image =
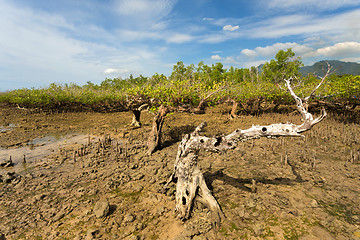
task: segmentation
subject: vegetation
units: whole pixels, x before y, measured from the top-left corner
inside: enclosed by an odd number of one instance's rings
[[[126,79],[117,78],[104,80],[99,85],[89,82],[82,86],[74,84],[51,84],[48,88],[30,89],[20,89],[0,94],[0,102],[16,105],[20,107],[35,108],[58,110],[64,109],[69,110],[122,111],[129,110],[134,101],[146,103],[151,102],[152,107],[157,107],[161,105],[176,107],[182,106],[195,107],[204,99],[208,97],[207,105],[215,105],[221,102],[229,101],[238,102],[244,111],[257,111],[263,109],[275,108],[280,105],[293,104],[291,96],[281,89],[281,79],[293,77],[298,86],[295,90],[299,96],[306,95],[318,84],[319,80],[314,75],[301,76],[299,70],[302,65],[301,58],[297,58],[290,48],[285,51],[281,50],[276,55],[274,60],[264,64],[261,74],[255,67],[248,69],[240,69],[232,67],[225,70],[220,62],[209,66],[201,62],[196,66],[192,64],[186,67],[183,62],[178,62],[173,68],[172,74],[168,77],[162,74],[155,74],[151,77],[135,77],[131,76]],[[346,75],[332,75],[328,80],[328,84],[324,84],[315,94],[317,98],[313,101],[350,107],[355,107],[359,104],[360,88],[360,76]]]

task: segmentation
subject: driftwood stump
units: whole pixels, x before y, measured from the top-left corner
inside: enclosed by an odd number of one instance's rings
[[[132,121],[130,125],[131,126],[135,128],[140,128],[141,126],[140,118],[141,114],[141,110],[135,109],[132,110],[133,116],[133,117]]]
[[[161,105],[157,113],[155,114],[152,126],[152,129],[149,135],[148,141],[147,142],[148,148],[147,155],[151,155],[155,150],[161,147],[161,132],[165,117],[168,112],[168,108],[167,108],[162,105]]]
[[[133,107],[130,108],[133,114],[133,118],[131,123],[130,126],[132,126],[134,128],[139,128],[141,127],[141,123],[140,119],[141,113],[142,110],[149,106],[149,104],[145,103],[138,107],[137,108]]]
[[[229,114],[231,120],[232,119],[236,119],[238,117],[237,115],[237,111],[238,105],[239,103],[235,100],[230,101],[232,102],[232,108]]]
[[[206,125],[206,121],[200,124],[193,133],[185,135],[179,145],[173,172],[165,186],[165,187],[171,182],[176,180],[176,206],[175,211],[180,219],[185,220],[189,218],[193,204],[195,199],[200,201],[209,207],[209,209],[216,213],[219,218],[223,217],[220,207],[215,199],[206,185],[203,175],[198,166],[198,154],[201,149],[215,152],[224,151],[235,148],[238,141],[245,141],[251,139],[255,139],[263,137],[273,138],[280,137],[304,137],[300,133],[310,130],[314,125],[318,123],[327,115],[325,110],[323,109],[320,116],[314,119],[304,106],[303,100],[296,95],[290,85],[290,80],[285,80],[286,87],[296,102],[297,108],[301,115],[304,122],[300,125],[290,124],[292,123],[282,124],[275,124],[264,126],[253,126],[247,130],[237,129],[228,135],[219,137],[208,137],[199,135],[201,131]]]

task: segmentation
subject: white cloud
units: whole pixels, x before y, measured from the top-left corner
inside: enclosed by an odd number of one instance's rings
[[[234,57],[230,56],[223,58],[223,62],[229,64],[235,65],[239,65],[240,64]]]
[[[292,48],[293,52],[297,55],[302,55],[306,53],[311,52],[313,49],[307,46],[292,42],[288,42],[286,43],[276,43],[272,45],[264,47],[257,47],[253,50],[248,49],[244,49],[240,52],[243,54],[250,57],[254,57],[259,55],[267,57],[271,57],[275,56],[278,51],[281,50],[287,50],[288,48]]]
[[[122,17],[124,22],[129,25],[134,25],[150,27],[157,26],[160,20],[169,15],[177,1],[178,0],[116,0],[115,7],[115,11]]]
[[[175,2],[174,1],[166,0],[150,0],[152,1],[146,0],[118,0],[117,3],[117,11],[121,14],[127,16],[131,16],[135,15],[139,17],[141,17],[142,14],[156,16],[161,15],[165,15],[169,14]]]
[[[216,43],[223,42],[229,39],[228,37],[221,34],[210,34],[212,35],[207,35],[203,36],[201,40],[200,39],[200,43]]]
[[[234,39],[265,39],[297,36],[302,37],[305,39],[313,39],[321,37],[323,40],[332,38],[332,41],[359,41],[360,37],[360,8],[339,13],[335,13],[330,15],[316,15],[316,11],[312,14],[305,13],[303,14],[285,14],[281,16],[277,15],[271,18],[266,18],[260,21],[257,19],[247,18],[249,19],[232,19],[228,18],[214,20],[211,23],[217,26],[221,23],[226,25],[221,32],[215,32],[201,36],[199,41],[206,43],[219,43]],[[230,31],[237,26],[227,25],[225,24],[231,22],[241,23],[242,31]],[[326,42],[321,42],[322,44]]]
[[[354,57],[350,58],[345,58],[341,59],[341,61],[350,62],[356,62],[360,63],[360,57]]]
[[[168,42],[171,43],[183,43],[188,42],[193,40],[193,37],[189,35],[185,34],[182,34],[177,33],[173,34],[165,40]],[[165,37],[163,38],[165,39]]]
[[[226,31],[234,31],[240,28],[238,27],[240,26],[237,26],[227,25],[223,27],[223,30]]]
[[[250,29],[246,31],[246,35],[254,38],[274,38],[297,35],[304,35],[305,37],[322,35],[333,36],[338,36],[341,38],[349,38],[356,39],[360,37],[360,25],[356,23],[360,22],[360,9],[354,9],[356,10],[324,16],[318,15],[301,15],[297,14],[295,15],[287,15],[264,20],[263,22],[256,23],[256,25],[251,27],[244,26],[244,29]]]
[[[258,66],[265,63],[267,61],[263,60],[256,60],[258,61],[254,61],[246,62],[244,65],[245,68],[249,68],[253,66],[257,67]]]
[[[360,42],[342,42],[331,45],[325,46],[318,48],[317,41],[319,39],[315,39],[316,41],[314,45],[302,44],[304,45],[293,42],[281,43],[276,43],[268,46],[262,47],[257,47],[253,49],[243,49],[240,53],[250,58],[248,59],[253,61],[249,61],[243,64],[246,67],[257,66],[260,64],[265,62],[265,60],[255,60],[261,58],[274,59],[274,57],[279,50],[285,50],[291,47],[296,56],[301,57],[305,64],[308,65],[317,61],[322,60],[326,57],[328,59],[334,59],[351,62],[360,62],[359,54],[360,56]]]
[[[104,73],[105,74],[121,74],[128,73],[131,71],[128,69],[121,69],[109,68],[105,70]]]
[[[0,13],[0,31],[3,35],[0,39],[0,64],[10,69],[16,67],[15,63],[23,68],[24,71],[39,71],[39,78],[47,72],[53,71],[54,76],[52,81],[58,81],[59,77],[58,73],[61,72],[66,76],[66,73],[76,69],[80,75],[85,75],[86,69],[90,67],[98,68],[94,65],[92,66],[85,64],[77,58],[82,54],[86,54],[89,49],[79,41],[69,38],[63,33],[56,29],[69,25],[64,19],[58,16],[53,16],[50,26],[47,18],[48,14],[35,13],[29,10],[22,10],[2,3]]]
[[[318,49],[316,52],[321,55],[328,57],[344,56],[349,55],[355,55],[353,54],[359,55],[360,53],[360,43],[358,42],[344,42],[340,43],[336,43],[335,45],[322,48]]]
[[[250,57],[254,57],[254,56],[258,55],[256,51],[248,49],[244,49],[240,52],[243,54]]]
[[[343,7],[347,7],[356,6],[360,5],[360,0],[340,0],[342,1],[336,0],[317,1],[311,0],[273,0],[269,1],[267,0],[263,0],[262,2],[262,6],[266,6],[272,9],[285,9],[293,11],[297,11],[300,9],[316,9],[317,11],[326,10],[332,10],[337,9]]]
[[[168,43],[174,43],[179,44],[189,42],[195,39],[195,37],[188,34],[178,33],[164,30],[162,31],[130,30],[125,30],[121,29],[116,31],[116,34],[120,35],[122,37],[120,41],[124,43],[130,43],[135,41],[137,42],[145,40],[156,40],[165,41]]]
[[[120,29],[115,32],[122,38],[118,40],[122,42],[128,42],[139,41],[147,39],[153,39],[155,40],[164,39],[164,36],[160,33],[156,31],[152,31],[132,30],[128,30]]]
[[[222,60],[222,57],[218,55],[212,55],[211,58],[213,60]]]
[[[128,72],[135,74],[153,74],[154,67],[161,72],[166,70],[159,58],[159,54],[163,52],[163,47],[150,46],[137,42],[124,44],[123,39],[113,35],[109,31],[99,27],[92,28],[87,25],[79,27],[74,26],[65,19],[59,15],[53,14],[49,21],[49,14],[42,12],[16,6],[0,1],[0,64],[1,68],[0,75],[0,88],[9,89],[15,86],[12,82],[17,82],[16,87],[35,87],[46,86],[52,82],[63,83],[73,82],[79,84],[84,84],[88,81],[99,82],[104,79],[104,74],[116,74],[127,76]],[[74,32],[78,35],[83,37],[83,41],[71,36]],[[121,66],[121,68],[114,68],[110,69],[109,66]],[[96,43],[94,39],[100,40],[105,43]],[[90,31],[83,35],[84,30]]]
[[[205,17],[204,16],[203,21],[214,21],[216,19],[213,18]]]

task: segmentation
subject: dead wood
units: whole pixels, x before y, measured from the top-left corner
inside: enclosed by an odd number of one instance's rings
[[[236,119],[238,117],[237,113],[237,109],[239,104],[236,100],[232,100],[232,108],[229,115],[230,115],[230,119]]]
[[[297,104],[297,109],[300,113],[304,122],[299,125],[289,123],[283,124],[275,124],[264,126],[253,126],[246,130],[237,129],[233,132],[225,136],[217,137],[211,137],[201,136],[200,133],[206,125],[205,121],[197,127],[193,133],[185,135],[179,145],[173,172],[165,186],[176,180],[176,204],[175,211],[181,220],[189,219],[194,200],[198,200],[207,205],[212,212],[216,213],[219,220],[224,216],[217,202],[206,185],[203,175],[200,170],[198,164],[198,154],[201,149],[208,151],[218,152],[236,148],[237,142],[264,137],[272,138],[281,137],[302,137],[301,133],[310,130],[313,126],[321,121],[327,115],[325,110],[323,109],[320,116],[314,119],[311,113],[309,113],[304,105],[309,98],[304,101],[295,94],[290,83],[291,79],[286,79],[285,85]]]
[[[141,126],[140,117],[141,113],[142,112],[136,109],[134,109],[133,111],[132,109],[133,117],[132,121],[130,125],[131,126],[135,128],[140,128]]]
[[[129,125],[135,128],[140,128],[141,126],[140,118],[141,114],[141,112],[144,108],[148,107],[148,104],[144,104],[140,106],[140,107],[132,109],[131,110],[133,114],[133,118],[131,124]]]
[[[157,113],[155,114],[152,126],[152,129],[149,135],[148,141],[147,142],[148,148],[147,155],[151,155],[155,150],[161,147],[161,132],[165,117],[168,112],[168,108],[161,105]]]
[[[197,114],[201,114],[205,113],[206,104],[211,96],[225,89],[225,87],[222,87],[216,90],[217,91],[212,92],[202,99],[200,101],[197,107],[194,108],[192,112]]]

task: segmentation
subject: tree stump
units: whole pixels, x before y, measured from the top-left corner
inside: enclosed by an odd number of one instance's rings
[[[161,132],[165,117],[168,112],[168,109],[162,105],[161,105],[157,113],[155,114],[152,126],[152,129],[149,135],[148,141],[147,142],[148,148],[147,155],[151,155],[155,150],[161,147]]]
[[[132,121],[130,125],[131,126],[135,128],[140,128],[141,126],[140,118],[141,114],[141,111],[140,110],[134,109],[133,111],[132,109],[133,117]]]

